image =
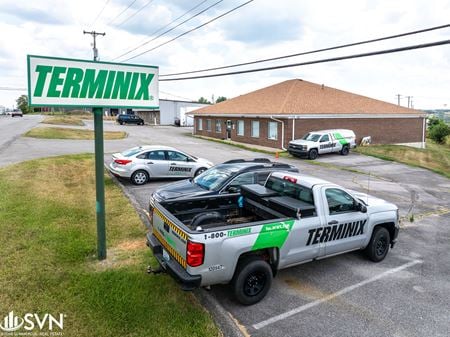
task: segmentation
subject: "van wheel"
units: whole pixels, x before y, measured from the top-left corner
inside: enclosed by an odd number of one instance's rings
[[[132,183],[136,185],[141,185],[145,184],[149,180],[149,176],[147,172],[143,170],[137,170],[132,174],[131,179]]]
[[[349,154],[349,147],[347,146],[345,146],[341,149],[340,154],[343,155],[344,155],[344,156]]]
[[[265,297],[271,286],[273,277],[272,270],[268,263],[257,257],[246,259],[240,262],[237,268],[233,281],[233,286],[234,294],[238,302],[244,305],[251,305],[257,303]]]
[[[118,122],[120,123],[118,124],[123,125],[123,122],[121,121]]]
[[[314,160],[318,157],[318,153],[317,149],[312,149],[309,151],[309,155],[308,156],[310,160]]]
[[[390,242],[390,236],[389,232],[386,228],[382,227],[376,227],[373,232],[371,239],[368,245],[365,249],[365,252],[369,259],[375,262],[379,262],[383,260],[386,256],[389,250]]]

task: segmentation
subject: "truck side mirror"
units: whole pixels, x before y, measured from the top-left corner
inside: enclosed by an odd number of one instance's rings
[[[237,193],[239,192],[239,188],[235,186],[230,186],[225,190],[229,193]]]
[[[358,210],[363,213],[367,213],[367,207],[364,205],[360,203],[358,203]]]

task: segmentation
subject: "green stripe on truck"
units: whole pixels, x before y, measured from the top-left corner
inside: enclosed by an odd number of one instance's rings
[[[334,137],[339,141],[341,145],[345,145],[350,143],[339,133],[333,133]]]
[[[281,248],[284,244],[294,224],[295,220],[286,220],[288,221],[279,222],[263,225],[263,226],[252,248],[252,251],[266,248],[275,247]]]

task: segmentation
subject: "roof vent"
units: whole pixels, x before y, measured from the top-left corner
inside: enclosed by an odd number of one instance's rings
[[[324,90],[325,87],[323,83],[321,86],[322,91],[323,90]]]

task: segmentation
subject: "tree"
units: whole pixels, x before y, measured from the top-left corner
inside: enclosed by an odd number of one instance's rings
[[[445,143],[446,139],[446,137],[450,135],[450,127],[442,121],[440,119],[438,123],[432,126],[429,130],[429,137],[436,142],[436,143],[441,144]]]
[[[437,117],[435,116],[431,116],[433,117],[428,118],[428,129],[430,130],[435,126],[439,124],[440,124],[441,120]]]
[[[31,110],[28,104],[28,96],[26,95],[22,95],[16,100],[17,106],[22,112],[24,114],[31,112]]]
[[[198,101],[199,103],[206,104],[210,104],[212,103],[205,98],[204,97],[200,97]]]
[[[215,104],[216,103],[219,103],[227,100],[228,99],[224,96],[219,96],[216,100]]]

